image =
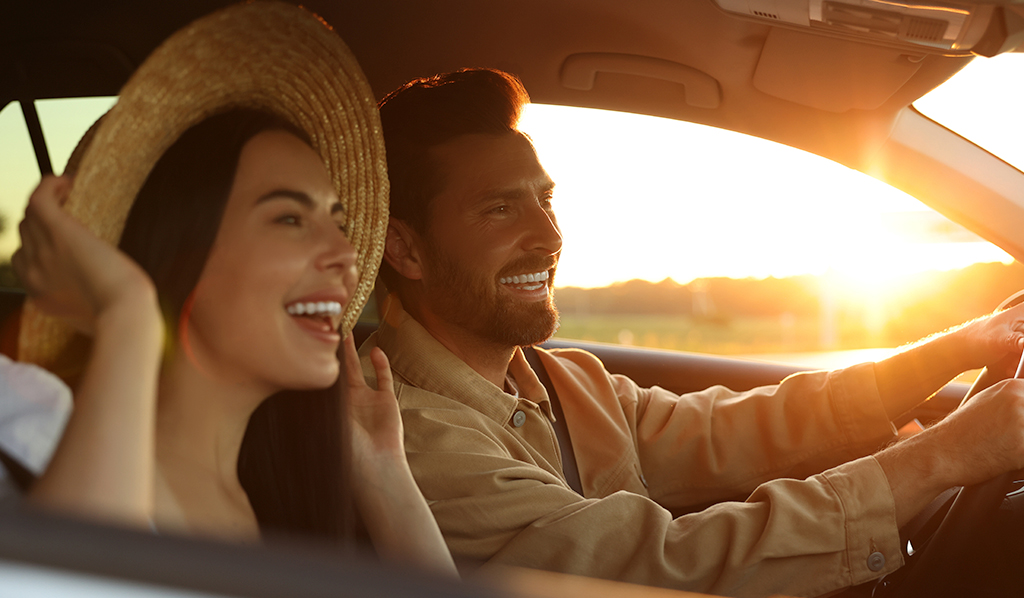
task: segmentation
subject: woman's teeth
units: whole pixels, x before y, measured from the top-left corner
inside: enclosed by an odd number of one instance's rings
[[[335,301],[326,301],[322,302],[303,302],[293,303],[286,306],[286,310],[290,315],[325,316],[339,315],[342,311],[342,307],[340,303]]]
[[[536,273],[512,276],[510,277],[503,277],[499,279],[500,284],[517,284],[542,283],[549,279],[548,271],[543,271]],[[539,288],[539,284],[534,288]]]

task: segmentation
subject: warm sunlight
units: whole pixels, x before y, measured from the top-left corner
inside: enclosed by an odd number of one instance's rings
[[[1018,168],[1024,170],[1024,118],[1021,113],[1024,96],[1024,53],[1009,53],[990,58],[978,57],[949,81],[913,104],[924,114],[988,150]]]
[[[670,277],[682,283],[701,277],[777,277],[834,272],[867,291],[912,273],[965,267],[976,262],[1011,261],[1006,253],[941,216],[908,195],[870,177],[814,155],[768,141],[710,127],[646,116],[543,105],[530,105],[520,126],[534,138],[542,162],[556,181],[556,211],[564,229],[565,244],[557,285],[594,287],[634,278],[656,281]]]

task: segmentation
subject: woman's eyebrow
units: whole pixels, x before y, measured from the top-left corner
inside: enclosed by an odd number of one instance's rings
[[[316,203],[309,195],[303,192],[287,189],[275,189],[261,196],[256,200],[256,204],[278,198],[284,198],[291,199],[310,209],[314,208]]]

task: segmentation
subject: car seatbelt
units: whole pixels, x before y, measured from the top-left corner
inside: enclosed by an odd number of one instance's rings
[[[19,462],[0,448],[0,461],[6,470],[9,476],[16,486],[23,492],[27,493],[35,480],[36,476]]]
[[[582,486],[566,420],[556,391],[540,358],[534,347],[523,347],[524,355],[540,381],[546,389],[554,418],[553,427],[561,455],[563,474],[569,486],[577,493],[583,496]]]

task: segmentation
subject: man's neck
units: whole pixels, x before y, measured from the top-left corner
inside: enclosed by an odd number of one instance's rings
[[[458,326],[453,326],[437,318],[428,312],[407,309],[410,315],[432,336],[446,348],[484,378],[499,388],[504,388],[509,365],[517,347],[500,346]]]

